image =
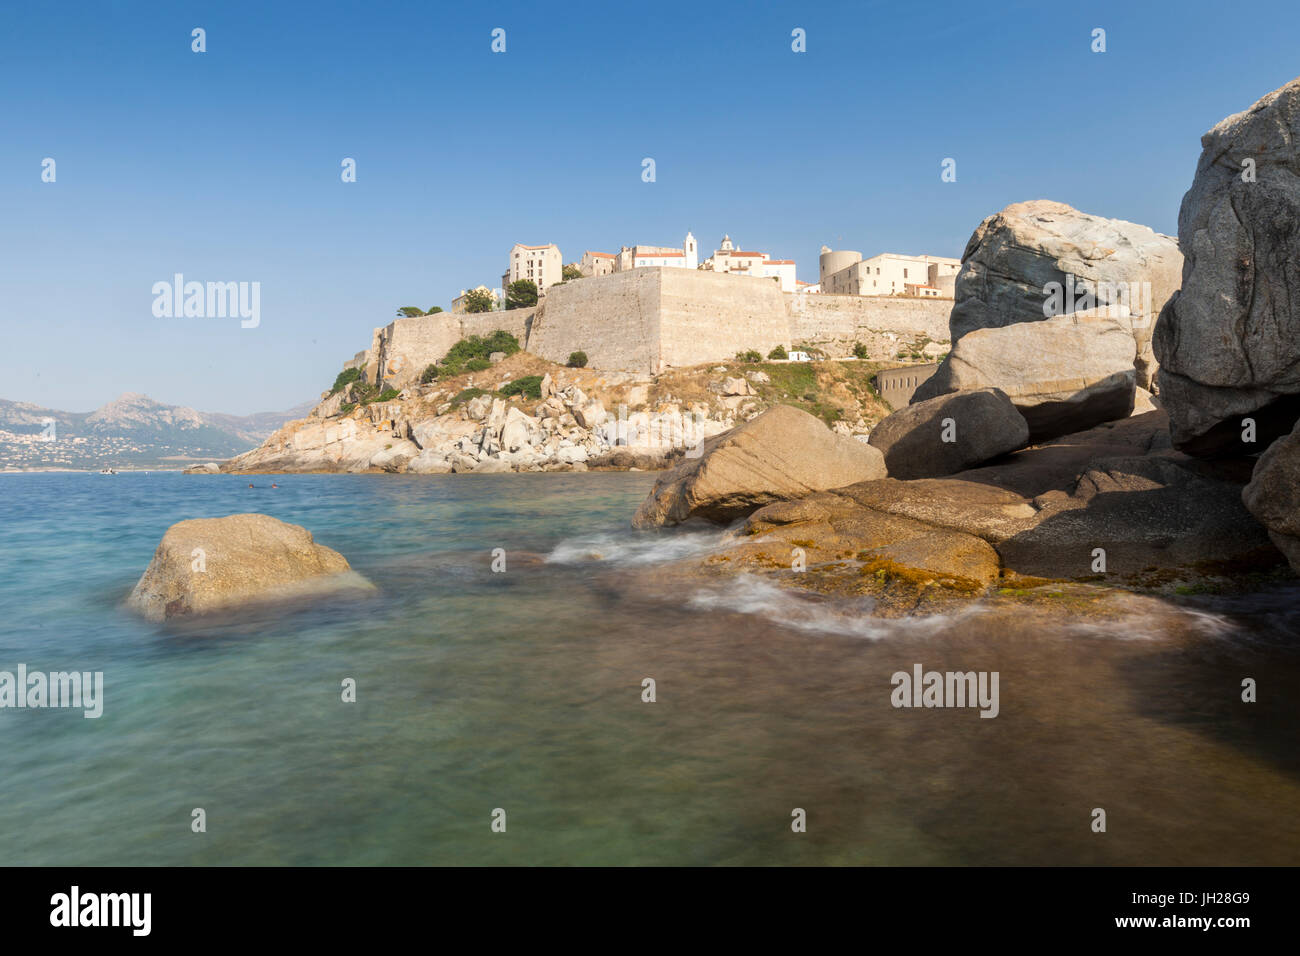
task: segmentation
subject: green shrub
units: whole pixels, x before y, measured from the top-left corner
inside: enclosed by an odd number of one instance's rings
[[[496,351],[511,355],[520,351],[520,346],[515,336],[503,330],[498,330],[485,337],[474,335],[461,340],[453,345],[439,364],[438,375],[448,377],[460,374],[465,371],[480,371],[490,367],[489,356]]]
[[[330,393],[331,395],[336,394],[351,383],[358,381],[362,373],[361,369],[356,367],[340,371],[336,377]]]
[[[459,393],[451,399],[451,405],[453,409],[458,407],[475,398],[484,395],[490,394],[488,391],[477,387],[472,387],[464,390]]]
[[[508,396],[519,395],[526,398],[535,399],[541,399],[541,388],[542,376],[534,375],[520,378],[509,383],[499,389],[499,395]]]
[[[340,404],[340,414],[345,415],[349,414],[357,408],[356,403],[349,402]]]
[[[584,351],[575,351],[568,356],[567,366],[573,368],[585,368],[588,362],[588,357]]]
[[[428,384],[432,382],[438,377],[439,371],[436,364],[430,363],[423,371],[419,380],[421,384]]]
[[[770,351],[767,358],[774,360],[783,360],[788,358],[788,354],[782,345],[778,345]]]
[[[464,300],[464,306],[466,313],[477,314],[493,311],[496,301],[491,292],[485,289],[474,289],[465,293]]]
[[[398,389],[390,387],[382,391],[374,401],[385,402],[395,400],[400,396],[400,392]]]
[[[756,363],[762,361],[761,353],[756,350],[750,349],[736,354],[736,360],[748,363]]]
[[[484,340],[486,352],[485,357],[495,352],[501,352],[508,356],[519,352],[521,348],[515,336],[503,330],[497,330],[492,333]]]
[[[360,404],[367,404],[372,401],[378,393],[377,387],[363,380],[351,383],[349,397]]]
[[[869,351],[866,345],[861,342],[856,342],[853,347],[853,356],[860,360],[866,360],[869,356]]]

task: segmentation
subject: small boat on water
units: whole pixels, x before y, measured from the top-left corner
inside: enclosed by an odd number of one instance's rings
[[[102,468],[98,474],[105,475],[116,475],[117,473],[115,469],[109,468]]]

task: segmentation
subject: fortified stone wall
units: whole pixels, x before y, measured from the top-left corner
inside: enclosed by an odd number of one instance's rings
[[[486,337],[499,330],[504,331],[515,336],[521,347],[525,347],[529,335],[531,324],[538,309],[530,308],[471,314],[459,314],[462,338],[474,335]]]
[[[870,357],[879,360],[893,357],[893,347],[926,338],[936,343],[947,343],[949,339],[948,318],[954,302],[950,299],[927,299],[904,297],[783,293],[794,343],[816,345],[832,357],[850,356],[855,342],[864,342],[873,353]]]
[[[779,284],[774,280],[709,272],[669,268],[656,270],[661,273],[660,312],[661,339],[658,371],[667,367],[684,367],[702,363],[732,360],[738,352],[755,349],[765,356],[777,345],[790,349],[791,335]]]
[[[573,351],[585,351],[591,367],[653,375],[664,369],[732,359],[737,352],[752,348],[765,354],[776,345],[790,347],[789,326],[777,282],[694,270],[649,267],[579,280],[550,288],[532,329],[528,347],[531,352],[552,361],[564,362]]]
[[[651,267],[580,279],[552,286],[536,309],[473,314],[442,314],[398,319],[374,331],[370,348],[349,363],[364,367],[369,382],[400,388],[415,382],[427,364],[440,360],[459,339],[505,329],[533,354],[563,364],[572,352],[585,351],[591,368],[651,375],[668,368],[731,360],[737,353],[753,349],[766,356],[775,346],[813,345],[832,357],[849,357],[856,343],[867,345],[870,360],[893,361],[900,352],[914,352],[924,340],[947,343],[950,300],[783,293],[775,281],[694,270]],[[930,354],[946,351],[946,347],[931,345]]]
[[[522,347],[526,347],[529,330],[536,309],[521,309],[477,314],[438,313],[434,315],[400,318],[386,326],[374,330],[370,349],[355,358],[344,367],[360,366],[364,369],[367,380],[380,386],[401,388],[416,381],[426,366],[441,359],[456,342],[470,335],[486,336],[497,330],[504,330],[515,336]]]
[[[550,287],[532,323],[527,347],[530,352],[550,361],[564,364],[572,352],[581,351],[587,354],[589,367],[643,373],[655,371],[660,356],[660,273],[673,270],[642,268],[603,276],[589,277]]]

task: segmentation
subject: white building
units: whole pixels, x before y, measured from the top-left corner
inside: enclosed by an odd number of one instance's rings
[[[650,266],[694,269],[698,268],[698,245],[694,236],[688,231],[682,247],[666,247],[643,245],[623,246],[614,258],[614,271],[626,271],[631,269]]]
[[[775,279],[779,281],[783,291],[790,292],[797,291],[797,285],[795,261],[790,259],[773,259],[766,253],[736,250],[730,236],[725,235],[718,250],[700,266],[703,270]]]
[[[955,279],[962,263],[959,259],[924,255],[918,256],[886,253],[864,260],[858,252],[848,250],[834,251],[823,245],[819,261],[819,284],[821,293],[852,295],[913,295],[923,297],[952,297]]]
[[[513,282],[525,279],[534,281],[539,293],[544,292],[547,287],[559,283],[563,278],[563,262],[559,248],[553,244],[530,246],[517,243],[510,250],[508,267],[502,278],[502,287],[508,289]]]

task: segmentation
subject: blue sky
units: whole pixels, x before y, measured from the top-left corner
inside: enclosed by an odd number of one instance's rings
[[[143,391],[162,401],[232,414],[287,407],[316,396],[400,305],[443,306],[464,286],[498,284],[511,243],[558,243],[566,260],[631,243],[674,245],[691,229],[707,255],[726,231],[743,246],[798,260],[799,278],[814,280],[819,246],[958,256],[979,220],[1011,202],[1043,197],[1176,233],[1178,204],[1195,168],[1201,132],[1296,76],[1300,4],[1290,2],[956,3],[774,3],[678,4],[102,2],[5,4],[0,21],[0,397],[85,412],[124,391]],[[237,319],[155,319],[150,288],[178,272],[198,281],[260,281],[261,326],[242,330]],[[340,182],[342,158],[357,159],[357,183]],[[207,30],[207,53],[191,52],[192,28]],[[940,182],[943,158],[957,160],[957,182]],[[490,52],[494,27],[506,29],[507,53]],[[807,30],[807,53],[791,52],[793,28]],[[1093,28],[1106,29],[1107,52],[1090,52]],[[57,182],[41,183],[43,158],[57,160]],[[641,181],[642,158],[656,159],[656,182]]]

